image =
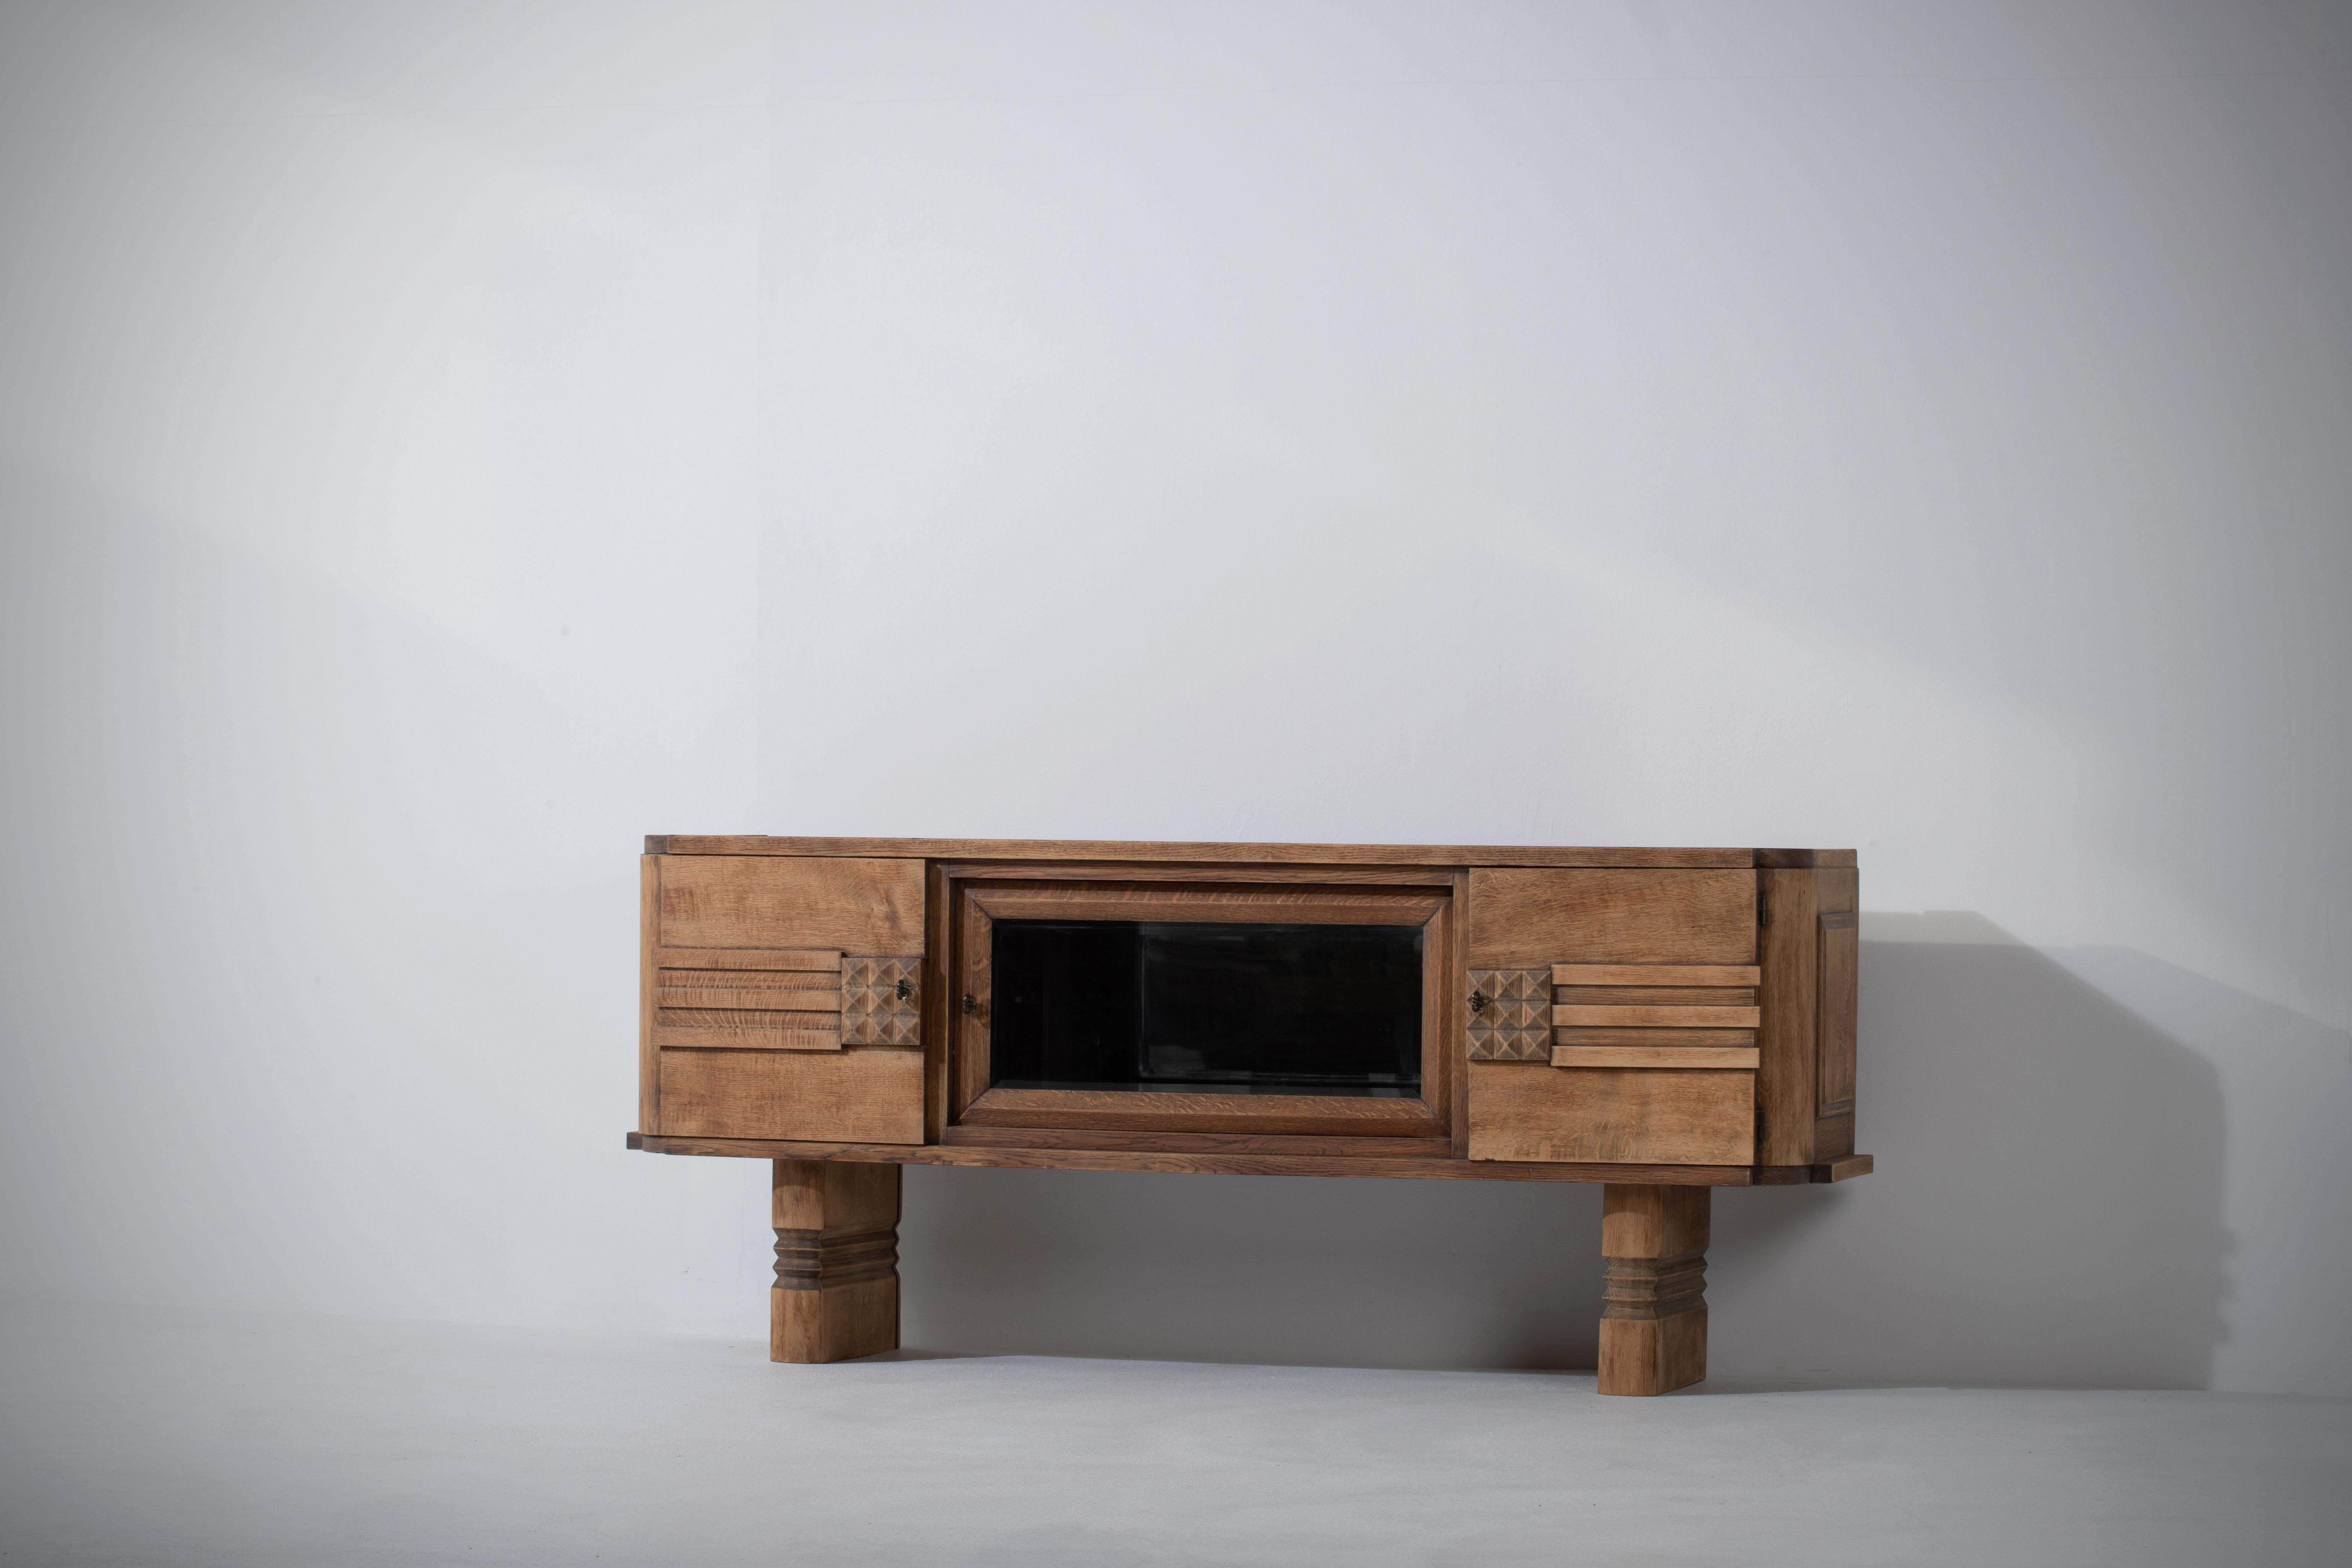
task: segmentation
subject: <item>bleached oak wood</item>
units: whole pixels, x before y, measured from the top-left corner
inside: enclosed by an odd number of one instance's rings
[[[1435,867],[1527,866],[1540,867],[1751,868],[1760,863],[1756,850],[1741,848],[1577,847],[1518,846],[1423,846],[1122,841],[982,840],[931,838],[775,837],[758,836],[655,835],[646,838],[646,852],[677,856],[899,858],[981,861],[1160,862],[1385,865]]]
[[[1552,982],[1556,986],[1714,987],[1754,988],[1759,982],[1760,969],[1754,965],[1605,964],[1557,963],[1552,966]]]
[[[1758,1027],[1760,1020],[1759,1009],[1750,1006],[1610,1006],[1555,1005],[1550,1012],[1554,1026],[1615,1027]]]
[[[1656,1395],[1702,1380],[1706,1374],[1705,1252],[1709,1239],[1710,1194],[1703,1187],[1625,1184],[1604,1186],[1602,1236],[1604,1279],[1598,1385],[1603,1395]]]
[[[958,1142],[944,1145],[862,1143],[630,1134],[629,1147],[663,1154],[993,1167],[1388,1179],[1486,1180],[1591,1184],[1623,1182],[1721,1186],[1806,1184],[1813,1179],[1809,1167],[1773,1169],[1748,1166],[1478,1161],[1411,1154],[1390,1159],[1370,1155],[1278,1154],[1013,1146]],[[1400,1149],[1417,1148],[1422,1141],[1399,1139]]]
[[[1751,1164],[1754,1161],[1753,1073],[1731,1069],[1559,1068],[1544,1064],[1471,1063],[1471,1159],[1667,1163]]]
[[[1554,1068],[1609,1067],[1682,1068],[1756,1068],[1759,1053],[1752,1047],[1670,1046],[1661,1047],[1619,1046],[1554,1046],[1549,1059]]]
[[[771,1360],[814,1364],[856,1358],[898,1348],[899,1289],[896,1247],[903,1178],[902,1166],[778,1159],[772,1177],[772,1222],[774,1231],[775,1282],[771,1290]]]
[[[828,1052],[689,1048],[663,1049],[660,1063],[663,1131],[669,1135],[820,1140],[850,1142],[919,1142],[922,1137],[920,1053],[901,1048],[870,1047]]]
[[[1562,963],[1746,965],[1755,961],[1755,875],[1752,871],[1649,869],[1478,869],[1470,872],[1469,962],[1472,968],[1517,968]]]
[[[1874,1165],[1852,1152],[1856,902],[1853,852],[677,837],[649,840],[641,889],[640,1126],[630,1143],[659,1152],[776,1159],[777,1281],[771,1350],[782,1360],[830,1361],[897,1344],[895,1232],[903,1164],[1605,1184],[1602,1390],[1659,1393],[1705,1375],[1706,1187],[1845,1181]],[[987,1070],[990,914],[1002,917],[1423,925],[1423,1098],[1208,1095],[992,1089]],[[1534,1060],[1469,1060],[1473,973],[1533,973]]]

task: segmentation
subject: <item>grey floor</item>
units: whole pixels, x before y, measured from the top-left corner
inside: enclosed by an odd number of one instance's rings
[[[772,1367],[757,1343],[141,1310],[13,1308],[0,1340],[0,1561],[15,1563],[1182,1563],[2038,1564],[2343,1564],[2352,1560],[2352,1401],[2171,1393],[1791,1388],[1720,1381],[1659,1401],[1601,1400],[1589,1375],[1383,1372],[1007,1357],[898,1357],[820,1368]]]

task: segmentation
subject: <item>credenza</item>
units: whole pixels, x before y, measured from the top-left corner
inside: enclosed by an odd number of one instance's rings
[[[1854,1147],[1857,985],[1856,858],[1851,850],[1210,844],[667,836],[648,838],[642,870],[638,1149],[772,1161],[772,1357],[807,1363],[873,1354],[898,1346],[897,1233],[906,1164],[1596,1183],[1603,1185],[1601,1392],[1656,1394],[1699,1380],[1706,1367],[1705,1270],[1712,1188],[1837,1182],[1873,1169]]]

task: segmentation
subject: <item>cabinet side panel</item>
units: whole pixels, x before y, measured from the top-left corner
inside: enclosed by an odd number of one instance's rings
[[[918,860],[665,856],[660,859],[659,937],[664,946],[699,948],[833,948],[857,954],[900,955],[923,951],[923,863]]]
[[[1471,872],[1468,968],[1526,968],[1557,964],[1647,963],[1748,964],[1756,963],[1755,872],[1749,871],[1478,868]]]
[[[658,1052],[654,1040],[655,1005],[656,973],[654,952],[657,936],[659,878],[658,858],[653,855],[641,856],[640,1012],[638,1130],[648,1132],[660,1132]]]
[[[1811,869],[1766,869],[1755,874],[1759,887],[1759,1163],[1769,1164],[1805,1164],[1811,1162],[1817,1080],[1815,992],[1818,979],[1816,872]]]
[[[671,1048],[661,1051],[658,1074],[665,1135],[889,1143],[922,1143],[923,1054],[903,1048],[869,1047],[822,1053]]]
[[[1468,1064],[1473,1099],[1469,1153],[1474,1160],[1647,1163],[1749,1164],[1754,1163],[1754,1073],[1738,1070],[1554,1068],[1533,1063],[1475,1062]]]
[[[1858,872],[1834,868],[1816,872],[1819,910],[1816,923],[1816,1063],[1817,1089],[1812,1159],[1818,1161],[1850,1154],[1853,1152],[1858,1002]]]

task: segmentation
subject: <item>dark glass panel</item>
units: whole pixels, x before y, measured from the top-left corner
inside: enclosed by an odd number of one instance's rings
[[[1417,1097],[1421,1087],[1422,931],[1415,926],[1002,921],[993,925],[991,1054],[992,1085],[1010,1088]]]

